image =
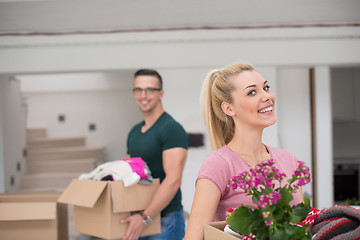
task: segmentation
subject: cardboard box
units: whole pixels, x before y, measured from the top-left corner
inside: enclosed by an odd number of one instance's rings
[[[152,185],[143,185],[139,184],[129,187],[124,187],[123,181],[102,181],[82,180],[74,179],[66,189],[58,201],[62,203],[74,204],[74,230],[78,232],[97,237],[108,239],[122,238],[126,232],[128,224],[121,224],[120,220],[130,216],[131,212],[144,210],[151,201],[156,191],[160,184],[158,179],[155,178]],[[152,223],[146,227],[142,234],[144,236],[159,234],[161,230],[160,214],[154,218]]]
[[[1,240],[15,240],[19,239],[36,240],[68,240],[68,214],[66,205],[57,203],[57,199],[62,193],[50,191],[52,192],[28,192],[5,194],[0,194],[0,235]]]
[[[204,240],[220,240],[218,239],[225,240],[238,240],[240,239],[236,237],[223,231],[226,225],[226,223],[225,221],[222,221],[218,222],[212,222],[204,225]]]

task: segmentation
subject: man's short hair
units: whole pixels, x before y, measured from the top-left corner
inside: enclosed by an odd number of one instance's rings
[[[153,76],[158,78],[159,82],[159,88],[162,89],[163,84],[162,82],[162,78],[159,73],[155,70],[151,69],[140,69],[135,72],[134,77],[135,78],[139,76]]]

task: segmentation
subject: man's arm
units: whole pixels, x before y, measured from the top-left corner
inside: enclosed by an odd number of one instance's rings
[[[173,148],[163,151],[163,166],[166,177],[160,185],[155,194],[151,202],[148,206],[143,213],[153,219],[156,215],[160,213],[170,202],[173,198],[180,187],[182,178],[183,170],[185,165],[187,154],[187,150],[183,148]],[[129,226],[126,234],[122,240],[129,240],[138,238],[145,227],[142,217],[138,214],[129,217],[120,222],[124,223],[128,221]]]
[[[152,201],[146,209],[145,208],[144,214],[150,216],[151,218],[159,213],[168,205],[175,195],[181,185],[183,171],[187,155],[187,150],[183,148],[174,148],[163,151],[163,166],[166,176],[164,180],[161,184],[156,193]]]

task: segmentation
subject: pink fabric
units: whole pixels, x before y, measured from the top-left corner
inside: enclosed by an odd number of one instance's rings
[[[123,161],[127,162],[130,166],[132,168],[133,172],[137,173],[140,177],[140,179],[147,179],[148,177],[148,176],[145,169],[146,169],[144,161],[139,157],[133,157],[135,158],[121,159],[116,161]]]
[[[230,208],[238,207],[241,203],[254,206],[251,196],[247,196],[242,193],[240,189],[232,190],[227,185],[229,180],[234,176],[244,171],[248,171],[250,167],[238,154],[231,150],[227,145],[221,148],[216,150],[205,159],[199,172],[197,179],[203,178],[212,181],[219,189],[221,193],[221,198],[216,213],[214,221],[222,221],[226,220],[226,211]],[[286,174],[289,179],[297,167],[297,158],[291,153],[285,150],[266,146],[272,158],[275,162],[275,166],[281,171]],[[300,203],[300,197],[297,192],[290,204],[293,205]],[[287,184],[287,179],[283,179],[282,185]]]

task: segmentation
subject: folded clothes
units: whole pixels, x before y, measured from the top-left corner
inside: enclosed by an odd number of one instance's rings
[[[80,174],[79,179],[96,180],[98,181],[103,180],[108,180],[117,181],[121,180],[124,182],[124,186],[127,187],[132,186],[140,182],[140,179],[143,184],[152,184],[152,178],[149,170],[145,162],[140,158],[130,158],[128,159],[122,159],[105,163],[100,165],[89,173]]]
[[[349,240],[360,239],[360,211],[356,209],[349,206],[345,206],[335,205],[335,206],[319,211],[313,224],[310,231],[314,234],[313,240],[323,240],[327,239],[338,240]]]
[[[144,160],[142,158],[138,157],[133,157],[135,158],[129,158],[117,160],[115,161],[124,161],[128,163],[134,172],[138,174],[140,177],[140,183],[147,184],[147,183],[151,184],[153,179],[151,175],[151,172],[148,166]]]
[[[232,235],[235,237],[239,238],[241,240],[247,240],[256,239],[256,236],[250,233],[250,235],[243,235],[236,232],[231,229],[227,223],[224,229],[224,232]]]
[[[149,178],[150,174],[151,174],[150,170],[145,161],[138,157],[134,157],[136,158],[127,158],[116,160],[117,161],[124,161],[128,163],[133,171],[139,175],[141,179],[145,179]]]

